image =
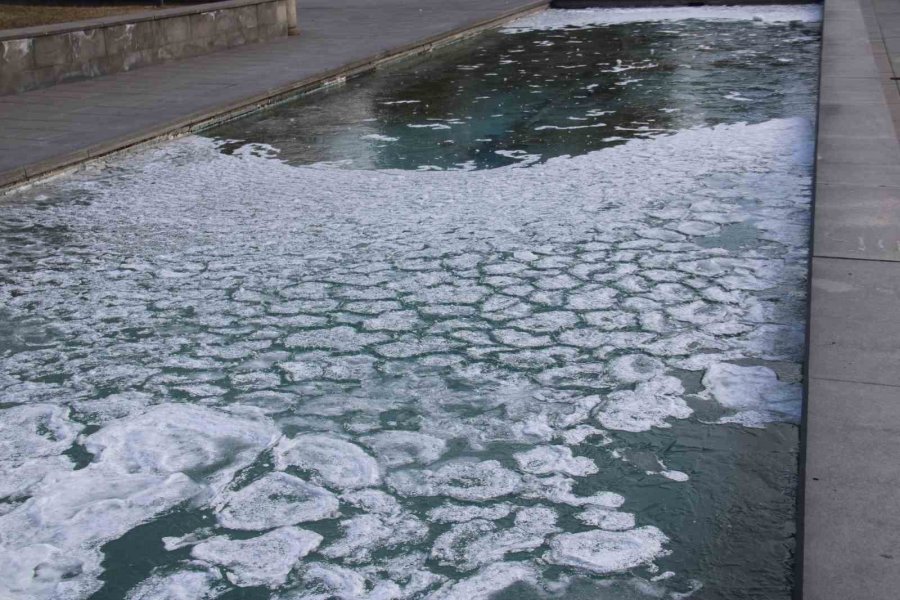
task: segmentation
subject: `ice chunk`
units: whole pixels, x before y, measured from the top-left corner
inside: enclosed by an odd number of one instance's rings
[[[377,485],[381,479],[377,462],[356,445],[341,439],[325,435],[315,434],[301,434],[292,439],[283,439],[275,448],[274,452],[277,469],[283,470],[291,466],[314,472],[317,479],[327,486],[339,489],[352,489]]]
[[[513,493],[520,484],[519,475],[501,466],[497,460],[478,462],[462,459],[446,463],[434,470],[418,470],[410,469],[396,472],[388,477],[387,482],[395,490],[403,496],[448,496],[459,500],[480,501],[496,498]]]
[[[530,473],[539,474],[560,473],[579,477],[597,473],[598,469],[594,461],[586,457],[574,457],[570,448],[564,446],[556,445],[554,446],[539,446],[528,451],[515,454],[514,456],[521,470]]]
[[[492,522],[478,519],[458,524],[436,539],[432,548],[431,556],[442,564],[452,565],[461,570],[469,570],[501,560],[507,554],[534,550],[542,545],[547,535],[559,531],[556,525],[556,513],[548,508],[540,507],[522,508],[517,515],[513,527],[501,530]]]
[[[664,546],[669,540],[660,530],[651,525],[625,531],[613,531],[595,530],[572,534],[559,534],[550,540],[550,550],[543,557],[552,564],[575,567],[599,574],[614,573],[647,564],[665,553]]]
[[[51,456],[60,454],[71,446],[83,426],[69,420],[69,410],[65,407],[48,404],[28,404],[14,406],[0,410],[0,460],[19,462],[26,459]]]
[[[219,523],[223,526],[231,529],[252,530],[261,530],[311,521],[333,518],[339,514],[337,498],[329,491],[286,473],[276,472],[267,474],[239,490],[224,493],[219,502],[221,507],[217,516]]]
[[[385,466],[394,467],[413,463],[428,464],[438,460],[446,449],[446,442],[439,438],[429,435],[413,431],[393,430],[395,431],[385,431],[361,438],[360,441],[372,449],[378,458]]]
[[[195,558],[224,568],[230,581],[235,585],[241,587],[260,586],[277,587],[285,582],[290,571],[299,560],[318,547],[323,538],[317,533],[293,527],[283,527],[253,538],[241,540],[233,540],[223,536],[215,537],[195,546],[190,553]]]
[[[649,380],[662,374],[665,369],[665,367],[660,359],[640,354],[623,355],[616,358],[610,363],[609,370],[614,378],[624,383],[635,383]]]
[[[139,584],[126,595],[126,600],[210,600],[219,596],[225,591],[218,573],[212,569],[207,570],[182,570],[166,574],[154,574]]]
[[[667,422],[668,418],[687,419],[693,412],[681,396],[684,392],[681,382],[677,378],[664,376],[641,383],[633,390],[623,390],[610,394],[596,414],[596,418],[605,428],[633,432],[647,431],[654,427],[666,428],[671,426]]]
[[[726,417],[727,421],[758,427],[772,421],[799,422],[801,406],[801,385],[779,381],[774,371],[765,366],[743,366],[727,363],[714,363],[708,368],[702,381],[708,393],[725,408],[738,412],[734,416]]]
[[[591,506],[575,516],[584,523],[606,530],[613,531],[621,531],[632,529],[635,525],[635,516],[631,513],[621,512],[597,506]]]
[[[507,503],[502,503],[485,506],[460,505],[449,503],[443,505],[430,510],[428,514],[429,520],[438,522],[451,523],[461,523],[477,519],[488,520],[495,520],[503,518],[509,515],[512,512],[513,506]]]
[[[191,475],[199,475],[214,470],[207,478],[212,482],[220,484],[230,481],[232,472],[248,463],[263,449],[270,445],[277,439],[278,433],[270,421],[263,419],[243,418],[200,406],[184,404],[163,404],[154,407],[139,416],[115,421],[85,439],[85,448],[95,455],[95,462],[123,473],[172,473],[181,472]]]
[[[505,589],[517,583],[525,583],[537,586],[538,578],[538,572],[531,564],[520,562],[502,562],[486,566],[473,576],[458,582],[448,583],[431,596],[431,600],[488,600]]]

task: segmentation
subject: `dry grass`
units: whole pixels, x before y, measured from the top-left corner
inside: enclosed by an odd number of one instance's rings
[[[106,4],[94,2],[79,5],[73,1],[68,3],[61,1],[57,4],[33,4],[25,0],[19,2],[6,2],[0,3],[0,29],[7,29],[91,19],[124,14],[138,11],[155,10],[159,8],[158,4],[153,0],[147,0],[132,2],[124,1]],[[167,0],[164,8],[193,3],[204,3],[200,1]],[[202,0],[207,2],[212,0]]]

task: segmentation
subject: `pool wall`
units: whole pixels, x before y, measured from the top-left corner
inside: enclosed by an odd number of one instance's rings
[[[105,75],[255,42],[265,42],[297,31],[296,5],[293,0],[230,0],[223,2],[143,12],[78,22],[46,25],[0,31],[0,96],[58,84],[75,79]]]

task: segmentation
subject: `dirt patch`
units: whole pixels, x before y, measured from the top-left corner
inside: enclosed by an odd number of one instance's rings
[[[20,2],[0,2],[0,29],[8,29],[85,20],[157,9],[161,8],[155,0],[147,0],[135,2],[79,3],[61,1],[55,4],[38,4],[24,0]],[[167,0],[162,8],[170,8],[181,5],[206,3],[212,0],[191,2]]]

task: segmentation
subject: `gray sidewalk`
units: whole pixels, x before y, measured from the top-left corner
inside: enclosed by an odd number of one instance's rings
[[[808,600],[893,600],[900,597],[900,153],[894,124],[900,124],[900,94],[893,77],[900,73],[900,0],[825,0],[810,315],[803,541],[803,599]]]
[[[371,61],[408,51],[526,9],[547,5],[545,0],[298,0],[299,36],[268,43],[244,46],[190,59],[14,95],[0,96],[0,187],[42,175],[51,171],[189,126],[264,101],[273,94],[289,93],[349,70],[370,68]]]

